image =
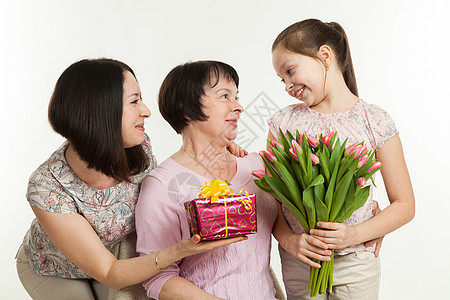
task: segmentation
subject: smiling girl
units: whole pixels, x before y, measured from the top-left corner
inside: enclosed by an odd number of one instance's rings
[[[347,145],[364,141],[367,148],[375,150],[377,160],[382,163],[381,173],[390,203],[388,207],[372,218],[372,190],[367,202],[343,223],[318,222],[317,226],[322,229],[314,229],[307,233],[286,207],[280,207],[274,234],[281,246],[282,270],[288,299],[308,299],[309,266],[320,267],[310,259],[326,261],[330,259],[330,249],[335,249],[333,290],[319,296],[319,299],[377,299],[379,286],[380,272],[378,253],[380,244],[375,248],[374,244],[377,239],[397,229],[411,220],[414,215],[414,196],[398,132],[393,121],[387,113],[379,107],[367,103],[359,98],[347,36],[341,26],[335,22],[327,23],[314,19],[309,19],[291,25],[281,32],[275,40],[272,47],[273,66],[277,74],[285,85],[286,92],[300,102],[286,107],[275,113],[269,121],[269,140],[279,137],[279,128],[293,132],[297,130],[312,135],[327,134],[335,130],[341,142],[348,138]]]

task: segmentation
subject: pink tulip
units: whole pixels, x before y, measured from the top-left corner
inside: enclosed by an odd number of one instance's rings
[[[276,148],[280,150],[284,150],[284,146],[279,142],[275,140],[272,140],[271,142],[274,148]]]
[[[293,159],[297,162],[299,162],[299,159],[297,155],[295,150],[292,148],[290,148],[289,151]]]
[[[255,170],[251,172],[251,174],[258,178],[261,178],[265,176],[265,171],[263,170]]]
[[[299,136],[298,141],[298,143],[301,143],[302,141],[304,132],[303,134],[302,132]]]
[[[310,135],[306,134],[307,142],[308,140],[309,145],[313,148],[317,147],[319,144],[319,140],[316,138]]]
[[[312,153],[310,153],[311,158],[313,165],[315,165],[319,163],[319,158],[316,154]]]
[[[347,148],[344,153],[344,154],[346,157],[350,155],[350,154],[354,152],[355,147],[359,146],[358,145],[358,143],[355,143],[353,144],[348,147]]]
[[[323,137],[322,136],[322,141],[324,142],[327,147],[328,147],[332,137],[334,136],[335,132],[333,131],[331,132],[327,135]]]
[[[323,137],[322,136],[322,140],[328,148],[330,141],[330,139],[328,135],[327,135]]]
[[[366,183],[366,179],[362,177],[361,177],[357,179],[357,183],[360,187],[364,187]]]
[[[273,152],[269,151],[264,151],[265,157],[271,162],[272,162],[276,161],[276,157]]]
[[[379,168],[381,168],[382,165],[381,162],[377,161],[373,161],[371,166],[368,170],[369,173]]]
[[[358,149],[358,150],[355,154],[355,158],[357,158],[364,154],[368,151],[367,147],[360,146]]]
[[[360,168],[364,165],[365,165],[369,157],[366,153],[365,155],[364,155],[359,158],[358,167],[359,168]]]
[[[291,141],[292,147],[292,149],[293,147],[295,151],[296,149],[301,155],[303,151],[299,143],[294,139]]]

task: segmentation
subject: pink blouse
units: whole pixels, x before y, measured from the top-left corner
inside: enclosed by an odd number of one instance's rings
[[[294,134],[297,129],[300,133],[304,132],[314,136],[321,134],[327,134],[332,131],[336,131],[341,143],[348,138],[346,145],[348,146],[356,142],[364,141],[364,145],[368,148],[376,151],[382,147],[384,143],[394,136],[398,134],[395,124],[391,117],[382,109],[374,105],[366,103],[361,98],[354,107],[349,111],[342,113],[326,114],[315,111],[301,103],[288,106],[276,112],[268,122],[270,130],[275,137],[279,139],[279,128],[290,131]],[[363,222],[370,219],[372,215],[373,183],[369,180],[368,182],[371,186],[370,194],[368,199],[364,205],[353,213],[344,223],[352,226]],[[283,205],[283,213],[287,221],[295,233],[300,234],[304,232],[304,229],[290,211]],[[334,251],[341,255],[358,251],[374,251],[374,245],[368,248],[362,244],[344,249]]]
[[[144,283],[148,296],[157,299],[164,284],[173,276],[183,277],[210,294],[227,299],[276,299],[272,280],[269,273],[272,228],[276,218],[277,212],[276,201],[256,186],[250,173],[252,170],[265,168],[259,154],[251,153],[243,158],[237,158],[237,172],[230,185],[236,194],[244,187],[249,193],[256,193],[257,227],[257,233],[248,235],[248,240],[226,246],[207,252],[187,257],[172,265]],[[169,158],[152,171],[143,182],[136,210],[137,250],[141,255],[151,253],[170,246],[184,239],[190,238],[189,228],[184,203],[198,197],[200,187],[209,179],[195,173]]]

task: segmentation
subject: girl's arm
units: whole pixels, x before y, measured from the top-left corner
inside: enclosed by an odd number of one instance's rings
[[[384,144],[376,153],[376,157],[382,164],[381,173],[390,203],[388,207],[369,220],[360,224],[353,226],[349,226],[343,223],[335,223],[319,222],[318,226],[322,228],[332,230],[311,230],[311,234],[315,236],[327,244],[330,248],[341,249],[368,241],[387,234],[399,228],[413,219],[415,212],[415,201],[412,186],[404,157],[400,139],[397,134]]]
[[[105,247],[89,223],[82,215],[75,213],[56,213],[43,210],[31,205],[32,209],[43,228],[54,244],[74,263],[93,278],[114,289],[119,289],[131,285],[137,284],[152,277],[160,272],[155,263],[155,253],[129,259],[119,260]],[[211,250],[215,248],[245,239],[240,238],[203,243],[199,243],[199,236],[195,236],[191,239],[183,240],[176,244],[161,250],[158,255],[158,265],[163,269],[186,256]]]

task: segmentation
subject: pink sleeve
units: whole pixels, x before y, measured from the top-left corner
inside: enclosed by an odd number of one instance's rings
[[[374,139],[375,144],[372,146],[375,151],[379,150],[386,142],[394,136],[398,134],[398,130],[397,129],[394,121],[388,113],[379,107],[375,105],[370,105],[367,109],[367,118],[369,122],[371,131]]]
[[[148,175],[143,181],[136,209],[137,252],[143,255],[155,252],[173,245],[182,239],[181,228],[176,205],[169,199],[167,191],[167,185],[163,183],[158,179]],[[157,299],[162,288],[166,281],[172,277],[179,275],[178,262],[171,265],[152,278],[144,282],[143,284],[147,292],[148,297]]]

